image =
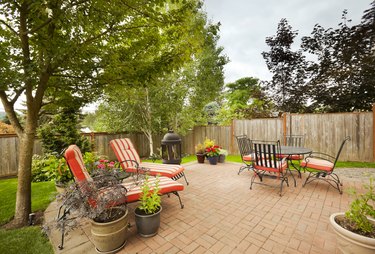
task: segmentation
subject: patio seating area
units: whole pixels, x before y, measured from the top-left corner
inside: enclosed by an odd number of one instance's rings
[[[326,183],[318,180],[304,187],[302,185],[308,173],[302,173],[302,179],[296,178],[297,188],[292,184],[288,187],[284,186],[282,198],[278,194],[279,189],[266,186],[256,186],[249,190],[252,171],[244,171],[238,176],[239,163],[220,163],[216,165],[202,164],[193,163],[184,165],[186,174],[189,180],[188,187],[183,179],[177,180],[185,185],[185,190],[180,193],[185,209],[180,209],[179,203],[172,197],[162,196],[162,202],[163,210],[161,216],[161,226],[157,235],[150,238],[143,238],[137,235],[136,230],[133,211],[138,203],[129,204],[131,227],[129,232],[128,242],[119,253],[337,253],[336,242],[336,237],[330,227],[328,219],[331,213],[347,210],[350,198],[346,191],[350,187],[360,188],[365,180],[357,169],[336,170],[343,182],[344,193],[341,195]],[[57,246],[60,242],[60,232],[54,230],[50,237],[56,253],[96,253],[94,246],[90,240],[90,226],[88,222],[81,227],[70,233],[65,239],[64,250],[58,250]],[[47,222],[56,218],[58,206],[54,201],[45,212],[45,218]],[[271,178],[264,181],[272,181]]]

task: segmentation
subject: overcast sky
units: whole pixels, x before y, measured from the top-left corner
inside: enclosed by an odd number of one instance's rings
[[[295,42],[295,47],[299,48],[301,37],[310,35],[315,24],[319,24],[325,28],[337,28],[341,20],[342,13],[344,9],[348,10],[347,18],[352,19],[352,25],[359,24],[364,10],[369,9],[371,0],[205,0],[204,10],[207,12],[208,19],[214,23],[221,22],[219,45],[224,47],[225,54],[229,57],[230,61],[225,67],[225,83],[233,82],[240,78],[249,76],[258,78],[262,80],[268,80],[272,77],[267,68],[264,60],[261,54],[264,51],[269,51],[269,47],[265,44],[265,38],[276,34],[278,22],[283,18],[287,19],[293,30],[297,30],[299,34]]]

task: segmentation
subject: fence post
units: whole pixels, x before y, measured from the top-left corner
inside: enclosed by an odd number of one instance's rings
[[[283,140],[284,138],[283,142],[284,144],[286,143],[287,127],[287,113],[285,112],[282,114],[283,118]]]
[[[234,143],[235,127],[235,119],[233,119],[231,123],[231,135],[232,133],[231,137],[230,148],[230,153],[233,154],[234,154]]]

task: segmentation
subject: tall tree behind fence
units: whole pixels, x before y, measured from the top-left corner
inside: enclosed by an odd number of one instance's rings
[[[364,161],[369,162],[374,161],[375,155],[374,141],[375,137],[374,115],[375,110],[372,112],[349,113],[315,114],[284,114],[279,118],[263,119],[241,120],[234,120],[231,126],[198,126],[182,137],[182,152],[185,154],[194,154],[194,148],[196,144],[203,143],[206,137],[215,140],[217,144],[228,150],[230,154],[239,154],[235,136],[245,134],[251,139],[262,140],[283,140],[283,135],[290,134],[301,135],[305,135],[305,147],[309,147],[313,150],[335,155],[343,139],[347,136],[351,136],[351,141],[347,143],[341,155],[340,160],[347,161]],[[113,160],[116,158],[109,145],[109,141],[113,139],[127,137],[131,139],[140,155],[145,158],[149,153],[149,147],[147,138],[142,133],[124,133],[120,134],[98,133],[93,133],[89,134],[85,134],[93,143],[95,151],[101,155],[106,155]],[[19,139],[14,135],[6,134],[0,135],[0,176],[15,175],[17,174]],[[164,135],[154,136],[154,148],[156,152],[160,147],[161,141]],[[42,154],[41,144],[38,139],[34,146],[34,153],[38,154]]]

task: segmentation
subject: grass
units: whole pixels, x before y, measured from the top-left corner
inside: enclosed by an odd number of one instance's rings
[[[42,254],[46,253],[47,254],[53,253],[53,249],[48,239],[42,233],[40,227],[36,226],[32,226],[13,230],[6,230],[0,229],[0,253],[6,253],[10,254],[14,253],[33,254],[35,253]]]
[[[0,208],[0,225],[4,224],[8,222],[13,218],[15,209],[15,205],[17,186],[17,178],[8,179],[0,180]],[[37,183],[32,183],[32,210],[33,212],[45,210],[54,197],[56,190],[54,182],[41,182]]]
[[[40,227],[36,226],[27,227],[11,230],[0,229],[0,253],[54,253],[51,245],[47,238],[42,233]],[[14,217],[17,183],[17,178],[9,179],[0,180],[0,225],[4,224],[10,221]],[[45,210],[56,194],[56,190],[54,182],[42,182],[38,183],[32,183],[32,210],[33,212]]]

